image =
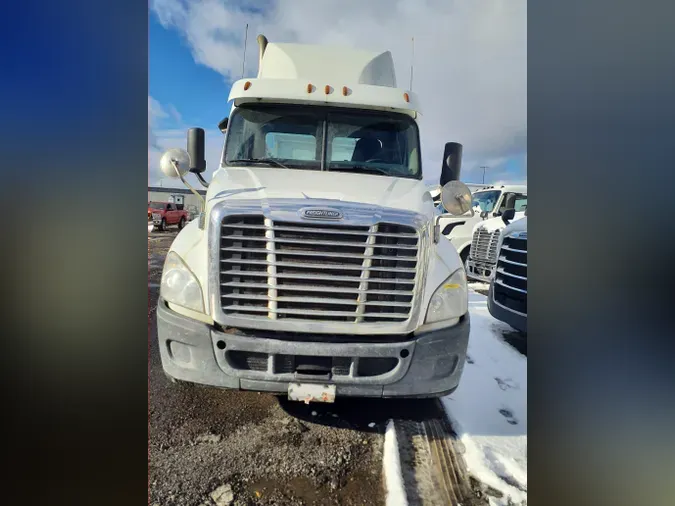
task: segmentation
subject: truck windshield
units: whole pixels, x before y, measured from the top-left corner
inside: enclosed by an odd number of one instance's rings
[[[473,207],[479,207],[481,211],[492,212],[500,196],[501,191],[497,190],[490,191],[486,191],[478,192],[473,193],[472,198],[473,202],[472,203]]]
[[[163,209],[166,207],[167,203],[163,202],[151,202],[148,204],[148,208],[155,209]]]
[[[306,107],[258,104],[239,107],[234,111],[229,120],[223,165],[238,165],[265,166],[290,169],[345,171],[420,179],[422,175],[420,157],[418,127],[411,117],[397,113],[354,110],[312,106]]]

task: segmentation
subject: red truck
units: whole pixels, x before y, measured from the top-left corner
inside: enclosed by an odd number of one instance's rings
[[[179,230],[183,228],[189,219],[189,213],[182,209],[178,209],[177,204],[162,202],[148,202],[148,221],[152,221],[155,227],[156,227],[161,231],[165,230],[168,225],[178,225]]]

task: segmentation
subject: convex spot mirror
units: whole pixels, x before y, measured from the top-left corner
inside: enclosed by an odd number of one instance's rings
[[[472,197],[470,189],[462,182],[455,180],[447,183],[441,188],[441,198],[442,204],[448,214],[459,216],[462,215],[472,210]]]
[[[178,148],[173,148],[166,151],[162,156],[160,160],[160,168],[163,174],[168,177],[177,178],[185,175],[190,170],[190,157],[186,151]]]

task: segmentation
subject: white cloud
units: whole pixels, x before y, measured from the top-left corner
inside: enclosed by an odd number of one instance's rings
[[[153,0],[152,8],[164,26],[178,31],[186,39],[196,62],[218,71],[228,81],[241,77],[244,28],[249,23],[246,75],[253,76],[257,71],[256,35],[263,32],[270,41],[334,44],[378,50],[390,50],[394,58],[399,86],[408,87],[411,53],[411,36],[415,38],[414,90],[422,100],[423,114],[420,123],[424,156],[425,180],[438,179],[444,142],[457,141],[464,145],[463,180],[472,181],[482,179],[482,164],[495,167],[509,158],[522,157],[526,150],[527,127],[526,114],[526,0],[478,0],[470,2],[419,0],[348,0],[319,2],[306,0],[278,1],[263,13],[252,12],[239,5],[211,0],[187,2],[179,0]],[[523,179],[527,176],[523,170],[512,176]]]
[[[182,127],[182,118],[180,112],[172,105],[164,106],[152,97],[148,96],[148,185],[162,185],[168,187],[183,187],[182,181],[176,179],[166,178],[159,168],[159,161],[163,152],[170,148],[176,147],[185,149],[187,140],[187,130]],[[217,167],[221,157],[223,136],[219,130],[205,130],[205,155],[207,162],[207,173],[209,177]],[[170,120],[172,126],[178,125],[182,128],[158,128],[161,120]],[[194,175],[188,175],[187,180],[194,186],[201,187]]]
[[[148,141],[149,151],[156,149],[160,149],[153,127],[156,123],[157,119],[166,117],[167,113],[163,109],[160,103],[152,97],[148,96]]]

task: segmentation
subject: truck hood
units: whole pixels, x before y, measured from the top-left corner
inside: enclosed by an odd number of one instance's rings
[[[506,227],[504,229],[502,233],[504,236],[511,233],[521,232],[527,232],[527,217],[523,217],[520,219],[515,219]]]
[[[479,228],[485,228],[487,232],[492,232],[499,229],[505,229],[507,226],[504,222],[501,217],[494,217],[480,222],[475,225],[473,230],[474,232]],[[511,226],[512,224],[526,217],[524,212],[516,212],[513,219],[508,226]]]
[[[273,168],[228,167],[219,169],[215,173],[207,194],[207,204],[208,208],[221,201],[284,199],[315,199],[351,202],[410,211],[432,216],[434,212],[433,202],[426,185],[420,180],[365,174]]]

